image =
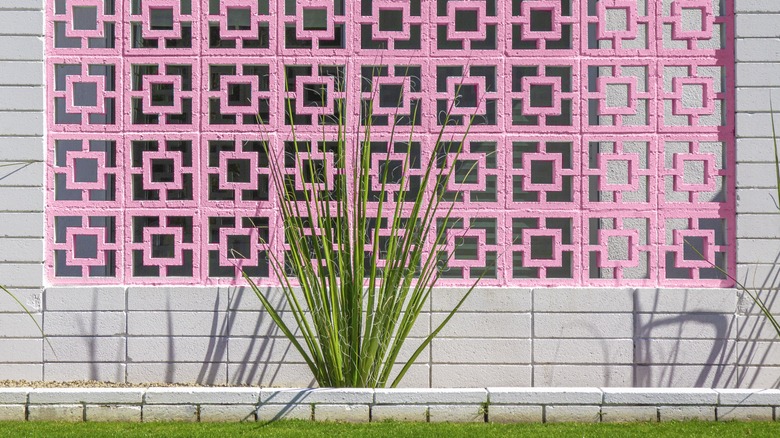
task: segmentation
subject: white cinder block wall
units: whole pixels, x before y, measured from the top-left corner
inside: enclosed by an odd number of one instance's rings
[[[45,288],[43,271],[44,135],[43,0],[1,0],[0,5],[0,166],[0,283],[8,285],[42,323],[54,349],[54,353],[11,299],[0,295],[0,379],[57,380],[91,379],[139,382],[168,381],[286,386],[310,385],[312,378],[298,356],[275,331],[254,296],[241,288]],[[732,290],[578,289],[480,289],[407,375],[406,386],[626,386],[775,387],[780,383],[780,344],[770,342],[776,337],[754,307]],[[776,313],[780,313],[780,302],[770,295],[780,281],[780,216],[771,198],[774,181],[769,110],[770,89],[780,109],[780,2],[765,0],[736,0],[737,44],[738,273],[741,280],[762,290]],[[424,337],[459,297],[460,290],[438,289],[412,336]]]

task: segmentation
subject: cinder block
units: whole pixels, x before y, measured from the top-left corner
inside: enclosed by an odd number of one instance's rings
[[[623,313],[629,313],[633,311],[633,289],[594,288],[574,288],[570,289],[560,288],[537,288],[533,290],[534,311],[554,313],[560,312],[573,313],[584,313],[591,312],[602,313],[606,312]]]
[[[776,366],[762,366],[739,366],[739,379],[738,384],[743,387],[768,388],[775,386],[780,379],[780,367]]]
[[[17,87],[9,86],[0,88],[0,111],[43,111],[44,95],[43,88],[37,87]],[[19,23],[22,28],[30,29],[29,23]],[[2,19],[2,13],[0,13],[0,22]]]
[[[313,406],[307,403],[305,404],[263,404],[257,407],[257,421],[264,422],[276,421],[284,419],[289,420],[313,420]]]
[[[44,163],[37,161],[36,162],[16,163],[2,163],[5,164],[11,164],[11,166],[4,166],[4,176],[0,182],[0,186],[17,187],[42,187],[44,180]],[[7,160],[1,154],[4,161]]]
[[[0,44],[0,59],[7,60],[43,61],[43,39],[35,36],[3,36],[3,44]]]
[[[124,362],[126,359],[125,337],[95,337],[91,336],[71,337],[65,337],[53,336],[48,338],[54,351],[50,348],[44,349],[44,357],[47,362]]]
[[[496,405],[490,404],[488,407],[488,418],[489,422],[500,423],[539,423],[543,422],[543,407],[530,405]]]
[[[737,188],[736,206],[738,214],[769,214],[777,211],[775,206],[770,197],[774,191],[770,189],[746,188]],[[774,258],[768,255],[766,260],[762,263],[771,264]],[[763,275],[757,278],[764,278]]]
[[[33,363],[42,361],[42,339],[0,339],[0,363]]]
[[[780,238],[780,218],[776,215],[760,214],[754,215],[737,215],[737,238],[769,238],[776,239]],[[777,101],[780,102],[780,95]]]
[[[736,62],[780,62],[780,39],[774,38],[736,38]]]
[[[238,404],[226,405],[218,405],[204,404],[200,406],[200,422],[255,422],[257,405],[242,405]]]
[[[553,406],[545,406],[545,422],[549,423],[566,422],[591,423],[595,423],[600,421],[600,406],[578,406],[557,405]]]
[[[92,307],[85,307],[83,312],[57,312],[47,311],[44,326],[44,331],[47,336],[83,336],[87,337],[102,336],[120,336],[125,334],[125,312],[99,311],[88,311]]]
[[[10,111],[4,112],[0,118],[0,133],[9,136],[42,136],[44,132],[44,122],[43,114],[38,112],[17,112]],[[17,198],[4,197],[3,199],[13,199],[17,211],[39,211],[43,208],[37,207],[43,203],[35,199],[25,200]],[[12,45],[15,43],[5,44],[5,43],[0,46],[0,59],[13,59],[14,56],[18,57],[23,56],[30,60],[38,56],[34,54],[30,55],[25,55],[19,52]],[[25,41],[24,46],[37,46],[38,43],[31,44]],[[34,37],[15,37],[13,38],[28,40]],[[4,192],[2,196],[8,196]],[[8,40],[7,36],[4,40]],[[12,48],[8,48],[10,44]]]
[[[531,336],[531,313],[499,313],[495,312],[475,313],[457,312],[437,336],[441,338],[526,338]],[[449,315],[445,313],[432,313],[431,318],[431,327],[438,327]]]
[[[27,313],[0,313],[0,338],[33,338],[42,336],[41,332]],[[32,316],[40,325],[42,315],[39,313],[33,313]],[[17,310],[23,311],[17,304]],[[1,291],[0,293],[5,293]]]
[[[773,140],[769,138],[742,138],[737,140],[737,161],[738,165],[742,163],[752,162],[763,163],[774,162],[774,156]],[[738,66],[748,67],[754,64],[740,64]]]
[[[125,383],[126,365],[124,361],[122,362],[108,362],[104,363],[92,362],[47,362],[45,365],[45,374],[46,380],[59,381],[91,380],[121,383]],[[47,344],[44,348],[49,348]]]
[[[17,289],[8,287],[9,291],[13,294],[16,300],[10,296],[4,293],[0,294],[0,313],[5,313],[24,314],[24,309],[21,309],[17,301],[18,299],[28,310],[34,314],[40,313],[42,308],[42,291],[39,289]],[[40,336],[40,331],[36,333]]]
[[[91,422],[140,422],[142,418],[142,406],[120,405],[91,405],[87,404],[85,408],[86,421]]]
[[[730,421],[734,420],[745,421],[773,421],[774,417],[772,407],[762,406],[719,406],[716,408],[717,418],[718,421]]]
[[[718,402],[718,394],[715,390],[703,388],[603,388],[604,400],[604,405],[650,405],[654,406],[663,405],[710,405],[715,406]]]
[[[129,311],[127,315],[127,326],[128,334],[132,336],[218,336],[228,334],[222,331],[225,326],[226,312],[178,312],[161,312]]]
[[[3,0],[2,4],[0,4],[0,9],[9,9],[7,10],[15,9],[38,10],[42,10],[43,6],[43,0]]]
[[[214,385],[215,384],[227,384],[227,366],[223,363],[210,363],[206,362],[196,363],[167,362],[167,357],[161,357],[161,362],[147,363],[136,363],[132,362],[127,364],[127,381],[134,383],[194,383]]]
[[[470,364],[484,363],[505,364],[527,364],[531,362],[531,343],[529,339],[451,339],[433,339],[431,347],[433,363]]]
[[[654,406],[601,406],[602,422],[633,422],[637,421],[648,422],[655,422],[658,418],[657,408]]]
[[[44,63],[38,62],[0,61],[0,85],[21,85],[40,86],[44,84],[43,77]],[[4,142],[0,141],[0,149],[2,149]],[[17,158],[9,157],[12,160]]]
[[[162,387],[156,388],[147,388],[145,395],[144,402],[149,405],[164,404],[178,405],[193,404],[230,405],[235,404],[254,405],[260,402],[260,388],[200,388],[194,387],[190,388]]]
[[[91,311],[125,311],[125,288],[121,287],[114,287],[102,286],[100,287],[47,287],[44,293],[45,298],[45,307],[48,312],[63,311],[83,311],[88,309]]]
[[[2,404],[0,407],[0,421],[25,421],[25,406],[22,404],[13,405],[11,404]]]
[[[26,404],[28,400],[28,395],[32,388],[0,388],[0,404]]]
[[[371,408],[371,422],[393,421],[406,422],[426,422],[428,415],[428,407],[425,405],[373,405]]]
[[[438,404],[451,405],[461,404],[476,405],[480,405],[488,401],[487,390],[474,388],[432,388],[410,389],[381,389],[377,388],[374,395],[375,399],[374,403],[378,405],[398,405],[402,404],[413,405],[434,405]]]
[[[514,387],[510,388],[488,388],[490,405],[592,405],[602,403],[602,390],[597,388],[549,388],[529,387],[525,388],[519,387]]]
[[[731,389],[727,388],[715,390],[719,396],[719,405],[746,406],[780,406],[780,389]]]
[[[37,381],[43,379],[43,367],[42,363],[32,364],[34,363],[0,363],[0,375],[9,380],[20,380]]]
[[[43,244],[42,240],[33,238],[0,238],[0,262],[41,262],[43,257]]]
[[[242,362],[249,358],[255,361],[266,363],[306,364],[304,359],[287,338],[279,337],[267,337],[260,335],[262,342],[258,338],[250,337],[232,337],[222,338],[227,346],[227,360],[231,362]]]
[[[532,380],[532,365],[466,365],[444,364],[434,364],[432,368],[431,376],[432,382],[432,387],[437,388],[447,387],[466,388],[501,386],[511,387],[516,386],[531,386]]]
[[[31,391],[29,395],[29,404],[58,404],[81,403],[97,405],[116,404],[140,404],[143,400],[144,389],[124,388],[36,388]]]
[[[735,337],[735,314],[699,313],[690,312],[677,314],[635,314],[636,337],[659,339],[726,339]]]
[[[715,388],[732,387],[737,384],[736,366],[730,364],[717,362],[712,364],[682,365],[669,364],[661,365],[636,365],[635,370],[635,381],[634,386],[641,387],[706,387]]]
[[[628,365],[633,364],[634,344],[632,339],[534,339],[534,362],[542,364],[601,364]]]
[[[677,365],[686,364],[708,364],[712,365],[714,360],[722,364],[733,363],[736,356],[736,341],[727,339],[713,340],[697,340],[681,339],[677,340],[667,339],[636,339],[635,360],[637,364],[673,364]]]
[[[748,239],[744,238],[739,240],[737,247],[737,257],[740,262],[748,264],[761,263],[765,263],[769,261],[766,257],[771,257],[767,254],[776,254],[780,253],[780,241],[771,239]]]
[[[251,362],[251,358],[247,358],[246,362],[232,363],[227,363],[227,371],[230,377],[229,383],[235,385],[246,385],[266,387],[292,388],[303,387],[311,387],[316,385],[316,381],[313,376],[308,366],[304,364],[284,363],[264,363],[262,367],[257,367],[255,362]]]
[[[82,405],[70,404],[65,404],[61,405],[28,405],[28,421],[55,421],[76,422],[80,422],[84,420],[84,409]]]
[[[692,420],[709,421],[715,421],[715,406],[658,406],[660,421],[688,421]]]
[[[195,422],[198,420],[197,411],[197,406],[190,404],[186,404],[184,405],[144,405],[142,411],[142,418],[144,422],[165,422],[170,421],[191,422]]]
[[[39,213],[0,213],[0,223],[5,224],[0,230],[0,236],[7,237],[34,237],[43,238],[43,215]],[[5,150],[0,145],[0,156],[5,156]]]
[[[780,5],[773,2],[767,2],[764,0],[737,0],[735,3],[735,12],[739,13],[752,12],[780,12]]]
[[[431,387],[431,375],[432,371],[430,366],[427,364],[413,364],[407,371],[403,378],[399,383],[397,387],[402,389],[415,388],[427,388]],[[390,374],[394,380],[402,368],[402,364],[395,364]]]
[[[228,298],[227,288],[215,287],[180,287],[128,287],[127,292],[127,306],[130,311],[203,311],[209,312],[220,311],[226,311]]]
[[[647,313],[671,313],[675,314],[686,313],[735,313],[737,305],[737,292],[733,289],[655,289],[641,288],[636,290],[636,311]]]
[[[328,404],[338,405],[343,404],[371,404],[374,400],[374,390],[365,388],[313,389],[306,388],[300,389],[281,389],[265,388],[261,390],[260,396],[262,403],[283,404],[297,403]]]
[[[184,336],[166,337],[134,336],[127,339],[127,347],[128,361],[137,362],[152,362],[159,361],[163,358],[169,357],[180,362],[196,362],[200,361],[211,362],[224,362],[228,360],[228,337],[194,336],[188,337]]]
[[[631,338],[633,334],[633,315],[629,313],[622,314],[608,313],[570,313],[566,314],[556,313],[534,313],[534,334],[538,338]]]
[[[633,367],[628,365],[549,365],[537,364],[533,366],[534,382],[537,386],[556,387],[576,387],[633,386]]]
[[[335,422],[348,422],[352,423],[369,422],[370,418],[370,409],[368,405],[346,404],[314,404],[314,417],[315,421]]]
[[[43,263],[5,263],[0,265],[0,278],[7,279],[6,287],[10,289],[15,287],[38,288],[42,287],[43,275]],[[0,187],[0,198],[3,194],[3,189]]]
[[[485,421],[485,405],[475,405],[459,404],[457,405],[433,405],[429,406],[429,421],[432,423],[438,423],[445,422],[456,423],[475,422],[479,423]]]
[[[525,288],[503,288],[479,287],[473,291],[460,308],[461,312],[513,312],[522,313],[531,311],[531,289]],[[431,308],[433,312],[450,312],[466,292],[468,288],[449,288],[437,287],[432,291]]]
[[[3,30],[1,31],[3,35],[30,35],[39,36],[43,35],[43,20],[44,16],[43,11],[33,10],[14,11],[4,10],[0,10],[0,20],[3,24]]]

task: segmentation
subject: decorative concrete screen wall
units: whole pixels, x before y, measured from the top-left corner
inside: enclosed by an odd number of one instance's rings
[[[441,284],[468,284],[484,272],[484,285],[730,286],[731,282],[709,263],[735,273],[735,199],[733,9],[732,0],[511,0],[49,0],[46,20],[48,133],[46,264],[51,284],[240,284],[240,267],[264,284],[277,284],[268,267],[268,250],[281,257],[286,249],[273,187],[269,182],[269,157],[286,155],[284,166],[294,180],[300,176],[296,167],[309,160],[327,164],[326,178],[343,178],[345,169],[333,168],[338,118],[346,120],[349,143],[362,139],[369,101],[376,95],[370,151],[376,183],[381,169],[404,160],[411,134],[412,168],[408,177],[413,190],[442,191],[455,203],[454,223],[445,224],[448,244],[430,251],[455,251]],[[437,166],[456,169],[454,180],[420,187],[419,164],[426,161],[451,109]],[[457,161],[453,158],[473,114],[476,118]],[[294,156],[293,122],[301,154]]]

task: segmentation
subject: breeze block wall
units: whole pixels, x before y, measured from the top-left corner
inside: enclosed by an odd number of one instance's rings
[[[316,140],[339,98],[347,103],[351,123],[361,123],[360,110],[373,86],[406,96],[396,121],[407,126],[414,107],[420,107],[420,156],[442,122],[435,115],[453,99],[455,82],[467,86],[458,98],[457,117],[480,113],[464,161],[477,162],[479,178],[430,189],[452,191],[460,221],[450,232],[464,244],[412,336],[421,340],[441,320],[476,273],[489,269],[488,279],[409,373],[405,386],[775,386],[780,375],[770,329],[724,277],[686,250],[681,239],[686,238],[732,275],[770,279],[757,285],[771,290],[775,220],[769,197],[773,181],[766,106],[760,103],[763,87],[777,86],[777,55],[761,49],[779,44],[771,23],[779,16],[765,2],[676,0],[672,1],[363,1],[360,8],[328,8],[325,2],[306,2],[316,13],[308,20],[283,2],[226,1],[8,1],[0,5],[0,108],[0,161],[13,165],[0,168],[0,277],[40,318],[52,347],[43,341],[12,301],[0,296],[0,378],[306,386],[313,382],[307,368],[266,317],[255,297],[235,280],[237,262],[270,287],[263,251],[281,251],[274,204],[261,151],[264,140],[282,149],[290,131],[282,116],[284,99],[291,99],[302,134],[319,156],[330,152]],[[229,237],[244,238],[254,256],[238,261],[225,257]],[[329,104],[322,107],[306,94],[325,89]],[[392,105],[374,122],[389,126],[397,109]],[[270,237],[272,248],[253,247],[258,235]],[[324,29],[316,26],[318,11],[332,18]],[[254,114],[273,129],[261,136]],[[738,144],[734,168],[735,101]],[[284,75],[304,78],[285,87]]]

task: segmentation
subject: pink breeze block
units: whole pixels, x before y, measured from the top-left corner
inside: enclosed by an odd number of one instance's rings
[[[406,217],[419,193],[426,206],[440,194],[453,216],[445,223],[442,215],[418,244],[443,263],[439,285],[466,286],[484,272],[483,286],[729,287],[732,283],[710,266],[709,260],[735,274],[734,1],[534,0],[307,0],[298,2],[243,0],[49,0],[46,6],[46,68],[48,117],[46,270],[51,284],[242,285],[242,268],[262,285],[279,285],[268,258],[284,259],[287,249],[270,163],[280,163],[304,210],[306,191],[331,189],[344,178],[350,195],[356,190],[348,175],[357,157],[354,146],[369,154],[368,208],[376,217],[379,199],[385,200],[383,218],[374,218],[383,245],[404,184],[406,201],[399,209]],[[424,168],[432,160],[436,172],[454,173],[450,181],[435,176],[423,185]],[[313,188],[300,177],[311,162],[322,179]],[[336,157],[338,135],[346,142],[345,157]],[[703,251],[709,261],[701,261],[684,241]],[[363,249],[368,257],[373,249],[373,234]],[[380,193],[385,168],[389,171],[384,193]],[[448,110],[451,118],[439,137]],[[287,111],[295,117],[295,135]],[[338,118],[347,128],[339,134]],[[301,151],[292,153],[293,139]],[[438,230],[443,240],[434,245]]]

